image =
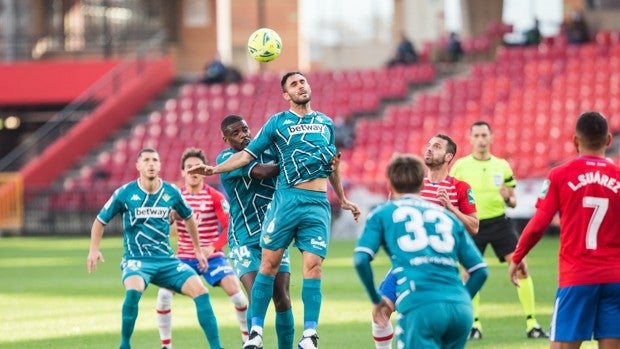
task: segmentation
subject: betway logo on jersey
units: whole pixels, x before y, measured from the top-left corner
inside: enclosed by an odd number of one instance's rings
[[[164,207],[139,207],[141,208],[136,208],[134,211],[136,219],[137,218],[159,218],[168,219],[169,209]]]
[[[323,131],[325,127],[325,125],[319,124],[300,124],[298,125],[293,125],[288,127],[289,133],[291,135],[307,133],[323,133]]]

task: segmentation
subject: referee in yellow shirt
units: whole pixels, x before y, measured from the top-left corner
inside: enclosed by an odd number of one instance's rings
[[[462,180],[470,184],[475,198],[480,221],[479,232],[472,237],[483,256],[488,243],[491,245],[500,262],[510,261],[518,241],[517,234],[505,215],[505,206],[515,208],[517,202],[514,193],[516,181],[509,163],[504,159],[493,156],[489,150],[492,143],[492,133],[490,125],[484,121],[477,121],[470,126],[470,140],[473,150],[471,154],[457,160],[449,173],[457,179]],[[519,277],[521,286],[516,290],[526,316],[526,333],[528,338],[549,338],[535,318],[535,305],[534,288],[531,276],[522,273]],[[479,318],[479,312],[480,292],[472,299],[474,314],[474,323],[470,333],[469,339],[482,339],[482,327]]]

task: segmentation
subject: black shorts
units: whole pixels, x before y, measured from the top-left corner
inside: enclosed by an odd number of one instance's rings
[[[483,255],[488,244],[490,244],[500,262],[505,262],[505,256],[515,251],[518,240],[517,234],[510,220],[504,215],[497,217],[488,219],[480,220],[479,230],[477,234],[472,237],[481,254]]]

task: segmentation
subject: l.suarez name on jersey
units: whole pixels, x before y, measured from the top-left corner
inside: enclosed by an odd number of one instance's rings
[[[581,174],[577,177],[578,182],[575,184],[570,181],[566,184],[574,191],[575,191],[584,186],[593,183],[601,185],[609,189],[617,194],[620,189],[620,182],[616,179],[600,173],[599,170],[595,172],[589,172]]]
[[[306,133],[322,133],[325,127],[325,125],[321,124],[301,124],[297,125],[293,125],[288,127],[289,133],[290,135]]]
[[[136,218],[158,218],[167,219],[169,214],[169,208],[163,207],[138,207],[140,208],[135,208],[134,213]]]

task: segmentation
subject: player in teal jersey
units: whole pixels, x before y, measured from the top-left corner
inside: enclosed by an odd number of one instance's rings
[[[196,173],[209,175],[231,171],[246,165],[266,150],[275,148],[280,170],[277,186],[273,201],[267,209],[265,223],[262,227],[261,234],[262,259],[260,269],[253,286],[251,299],[252,325],[250,337],[243,348],[250,349],[262,348],[262,334],[265,314],[272,295],[275,276],[285,251],[293,240],[302,253],[302,272],[303,276],[302,299],[304,306],[304,332],[297,348],[318,348],[317,327],[322,299],[321,286],[321,267],[328,249],[331,214],[330,205],[326,195],[328,179],[331,184],[342,208],[351,211],[356,220],[360,214],[359,208],[345,197],[338,168],[331,165],[333,158],[338,156],[335,145],[334,124],[329,117],[311,109],[311,88],[305,76],[299,72],[289,72],[282,77],[281,84],[284,99],[289,102],[290,109],[273,115],[245,149],[234,154],[216,166],[197,166]]]
[[[500,262],[511,261],[518,239],[516,231],[509,221],[505,214],[506,206],[513,208],[517,205],[514,190],[516,183],[512,169],[506,160],[494,156],[490,149],[493,141],[493,137],[490,125],[484,121],[477,121],[470,126],[470,140],[473,150],[472,154],[458,159],[451,168],[450,174],[457,179],[467,182],[471,187],[475,198],[480,221],[478,233],[472,238],[483,256],[488,243],[490,244]],[[519,276],[521,287],[517,288],[517,293],[526,317],[526,337],[531,338],[548,338],[547,334],[542,329],[535,316],[535,297],[533,281],[525,269],[519,271]],[[474,315],[475,319],[470,335],[470,339],[482,339],[482,326],[478,316],[479,310],[480,294],[473,298]]]
[[[464,225],[470,236],[477,234],[479,224],[473,195],[470,187],[466,182],[460,181],[448,175],[450,163],[454,158],[457,151],[457,145],[450,137],[444,134],[437,134],[431,138],[427,144],[423,159],[427,170],[420,193],[422,199],[435,203],[444,207],[456,216]],[[394,309],[393,305],[396,301],[396,287],[397,281],[394,275],[389,272],[379,286],[379,292],[392,306],[391,308],[373,309],[372,333],[376,349],[385,349],[392,348],[393,328],[389,320],[386,327],[379,326],[374,320],[378,315],[377,310],[384,310],[388,312],[380,315],[389,318]]]
[[[482,286],[488,274],[488,268],[461,221],[453,214],[443,207],[422,199],[419,195],[424,179],[424,163],[414,155],[400,154],[393,157],[388,166],[387,172],[390,201],[375,208],[369,215],[354,252],[354,266],[372,302],[380,308],[390,306],[375,288],[373,272],[370,263],[379,249],[383,246],[392,263],[392,273],[398,281],[396,307],[400,315],[396,332],[398,336],[398,348],[464,348],[473,320],[471,298]],[[464,286],[460,278],[459,263],[471,274]],[[376,319],[382,327],[390,320],[386,315]]]
[[[219,175],[222,185],[229,198],[231,221],[228,239],[230,250],[230,257],[233,261],[238,275],[247,293],[250,294],[260,266],[261,258],[260,235],[262,222],[268,205],[272,200],[276,185],[276,177],[280,170],[274,153],[267,150],[244,167]],[[294,337],[294,321],[289,294],[290,274],[290,263],[287,250],[284,254],[281,264],[275,277],[273,297],[276,313],[275,323],[279,349],[288,349],[292,348]],[[237,152],[241,151],[248,145],[252,138],[251,132],[246,122],[240,115],[228,115],[221,121],[221,129],[224,141],[231,147],[219,153],[216,163],[221,163]],[[251,320],[251,315],[248,311],[248,324]]]
[[[138,305],[143,292],[150,283],[182,293],[194,299],[200,324],[211,348],[221,348],[217,323],[211,304],[208,291],[192,268],[175,257],[169,241],[170,226],[169,219],[171,210],[175,210],[185,222],[192,239],[197,259],[202,269],[206,269],[206,259],[199,245],[197,228],[191,209],[183,198],[177,187],[159,178],[161,165],[157,151],[147,147],[139,152],[136,167],[140,175],[138,179],[118,188],[101,210],[92,225],[90,247],[87,259],[87,269],[89,273],[96,270],[98,261],[105,261],[99,249],[105,227],[116,214],[122,214],[124,230],[124,255],[121,263],[122,279],[126,292],[122,308],[121,349],[128,349],[138,313]]]

